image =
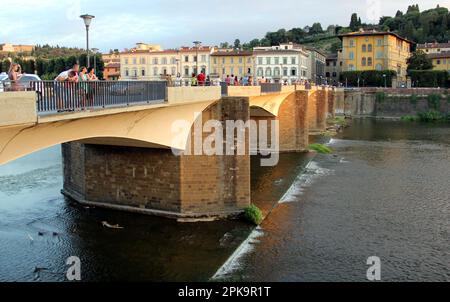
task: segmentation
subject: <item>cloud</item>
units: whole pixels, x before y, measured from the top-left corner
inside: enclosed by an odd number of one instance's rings
[[[81,13],[90,13],[96,16],[91,29],[91,45],[106,51],[110,49],[131,47],[137,42],[161,43],[166,48],[189,45],[195,40],[200,40],[207,44],[217,44],[223,41],[233,42],[237,37],[242,41],[263,37],[266,32],[282,28],[303,27],[319,21],[325,27],[332,24],[348,25],[351,13],[357,12],[364,21],[376,21],[380,15],[393,15],[398,10],[406,11],[407,6],[411,4],[411,0],[339,0],[285,0],[281,1],[265,0],[201,0],[171,0],[137,0],[129,2],[114,0],[15,0],[14,5],[2,6],[0,17],[2,21],[1,42],[40,44],[56,44],[70,46],[85,47],[85,34],[83,22],[78,18]],[[422,9],[434,8],[438,3],[442,6],[450,6],[450,0],[416,0]]]

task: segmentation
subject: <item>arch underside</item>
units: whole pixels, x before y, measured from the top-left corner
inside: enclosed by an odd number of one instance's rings
[[[0,165],[30,154],[62,143],[78,141],[83,143],[152,148],[171,148],[179,150],[185,150],[191,128],[197,116],[217,101],[208,101],[199,103],[167,107],[88,118],[14,127],[0,128]]]

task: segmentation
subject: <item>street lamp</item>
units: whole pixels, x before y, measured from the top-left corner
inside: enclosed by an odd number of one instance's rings
[[[82,18],[86,27],[86,42],[87,60],[87,66],[89,69],[90,65],[90,60],[89,41],[89,28],[92,21],[92,20],[96,17],[88,14],[84,14],[86,15],[81,15],[80,18]]]
[[[94,56],[94,71],[95,75],[97,71],[96,68],[97,70],[96,60],[97,54],[99,50],[98,48],[92,48],[91,50]]]
[[[387,75],[385,74],[383,74],[385,84],[385,88],[387,88]]]
[[[200,41],[194,41],[193,44],[195,45],[196,49],[196,75],[198,75],[199,67],[199,58],[198,56],[199,52],[199,48],[202,42]]]

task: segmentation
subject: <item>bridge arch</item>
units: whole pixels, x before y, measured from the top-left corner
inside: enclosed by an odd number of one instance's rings
[[[184,150],[189,136],[189,131],[180,134],[172,131],[173,122],[179,120],[186,121],[192,125],[200,112],[205,110],[216,101],[203,102],[178,106],[164,107],[139,111],[70,120],[47,122],[21,126],[0,128],[0,165],[41,150],[60,144],[78,141],[96,144],[100,144],[124,146],[175,149]],[[183,135],[185,139],[175,139],[176,135]]]

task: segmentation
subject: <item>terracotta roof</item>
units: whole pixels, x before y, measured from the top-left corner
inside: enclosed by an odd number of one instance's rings
[[[289,54],[297,54],[301,53],[300,51],[296,50],[287,50],[283,49],[277,50],[271,49],[269,50],[254,50],[254,54],[258,55],[267,54],[278,54],[282,53]]]
[[[119,63],[112,63],[105,65],[104,68],[120,68],[121,64]]]
[[[435,48],[450,48],[450,41],[447,43],[432,43],[418,44],[417,47],[418,49]]]
[[[233,50],[235,51],[221,51],[215,52],[210,56],[252,56],[253,54],[253,52],[251,51],[239,51]]]
[[[446,58],[450,58],[450,51],[446,51],[448,52],[444,52],[438,53],[428,54],[427,57],[431,59]]]
[[[415,44],[415,42],[413,42],[393,32],[381,31],[361,31],[359,32],[355,32],[344,34],[338,35],[339,38],[357,36],[372,36],[387,35],[391,35],[397,37],[397,38],[412,44]]]

